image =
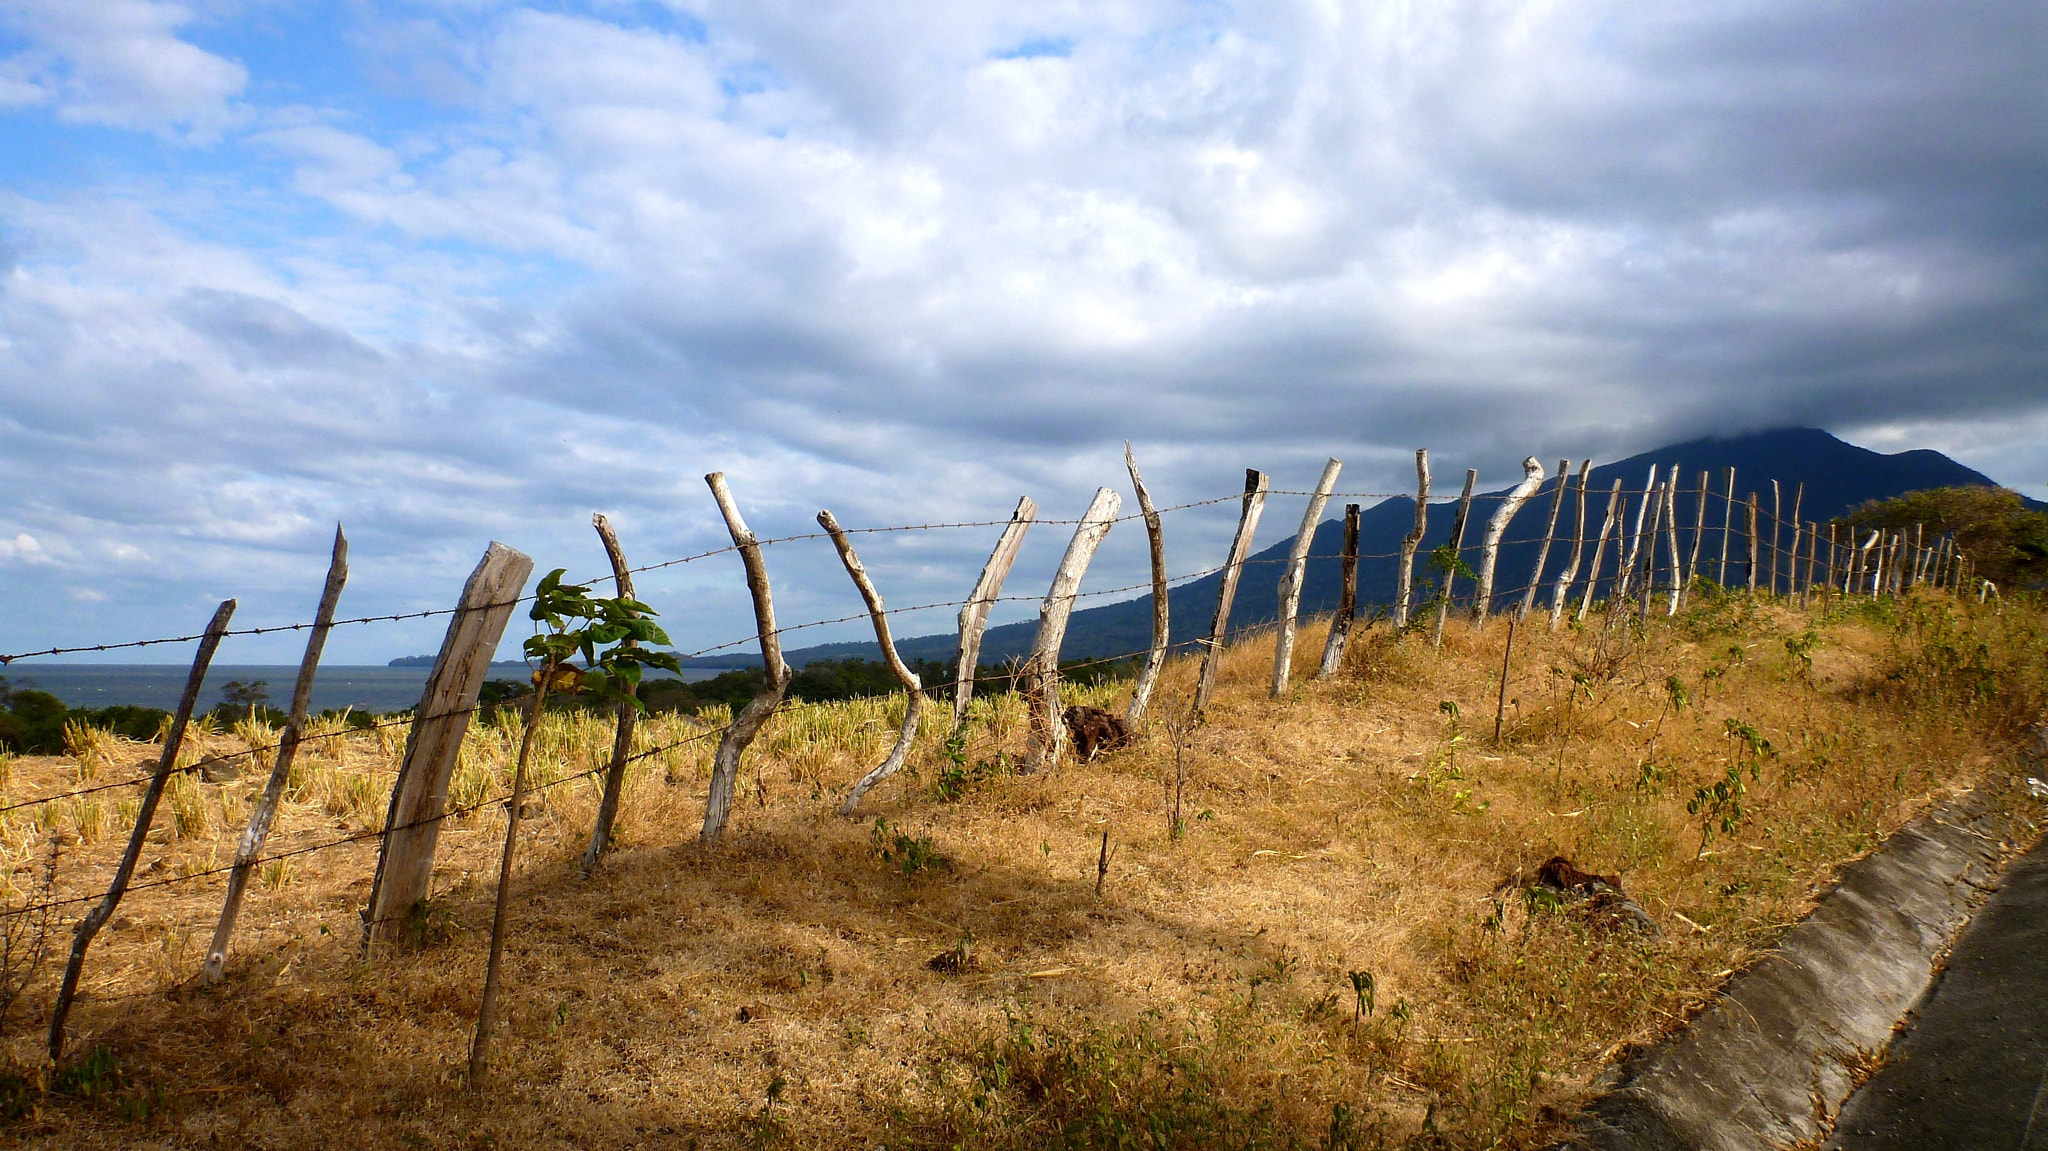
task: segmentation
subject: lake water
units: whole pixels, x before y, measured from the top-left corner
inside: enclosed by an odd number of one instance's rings
[[[24,662],[1,670],[9,688],[47,691],[71,707],[98,708],[121,704],[175,709],[190,669],[183,665],[39,664]],[[332,665],[322,667],[316,676],[310,705],[312,712],[349,707],[368,712],[392,712],[416,706],[431,668],[372,665]],[[198,704],[203,711],[221,702],[222,686],[231,681],[265,681],[272,707],[288,708],[298,670],[296,665],[215,665],[210,668]],[[528,680],[530,670],[523,664],[493,664],[487,679]],[[702,669],[685,669],[684,679],[695,683],[718,673]]]

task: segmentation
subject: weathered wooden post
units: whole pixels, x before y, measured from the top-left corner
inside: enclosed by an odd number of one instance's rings
[[[1643,571],[1640,589],[1640,618],[1647,621],[1654,595],[1656,580],[1656,555],[1665,514],[1665,497],[1669,484],[1661,481],[1644,497],[1651,505],[1651,510],[1643,557]]]
[[[840,809],[841,816],[851,816],[868,790],[901,769],[915,741],[924,697],[921,679],[903,663],[894,645],[882,598],[860,561],[847,534],[829,510],[821,510],[816,517],[831,539],[871,618],[883,660],[906,693],[906,712],[896,743],[883,762],[866,774],[850,791]]]
[[[156,769],[142,798],[128,844],[105,895],[75,928],[74,940],[52,1012],[47,1044],[50,1061],[60,1060],[65,1039],[65,1023],[76,992],[86,954],[96,934],[116,910],[130,882],[166,784],[172,771],[207,671],[235,609],[236,600],[222,601],[206,628],[192,664],[178,710],[174,714]]]
[[[1452,600],[1457,566],[1461,562],[1463,541],[1475,488],[1477,474],[1476,469],[1468,469],[1447,545],[1452,563],[1444,571],[1437,622],[1435,626],[1434,645],[1440,649],[1445,624]]]
[[[426,898],[450,781],[489,665],[534,564],[520,552],[493,541],[467,581],[436,660],[424,686],[391,795],[371,892],[364,913],[364,946],[398,937],[407,911]]]
[[[219,920],[202,969],[202,983],[211,984],[220,980],[242,897],[283,792],[304,730],[314,678],[347,576],[348,544],[341,527],[337,525],[327,574],[297,678],[287,720],[274,755],[271,774],[238,844]]]
[[[1696,513],[1691,545],[1681,588],[1681,606],[1689,597],[1691,588],[1696,578],[1704,528],[1709,489],[1710,472],[1702,468],[1696,499]]]
[[[1019,774],[1027,774],[1056,766],[1067,739],[1059,699],[1059,654],[1080,583],[1096,549],[1112,527],[1122,499],[1112,488],[1099,488],[1075,530],[1040,611],[1040,621],[1033,649],[1026,665],[1026,700],[1030,713],[1032,742]]]
[[[639,710],[635,704],[621,703],[616,709],[614,741],[591,838],[582,862],[582,869],[587,874],[593,870],[604,853],[609,850],[631,751]],[[632,578],[617,536],[607,517],[600,513],[593,513],[592,522],[612,568],[617,597],[636,600]],[[637,684],[628,683],[623,686],[627,694],[637,696]],[[623,646],[638,647],[637,641],[628,639]]]
[[[1393,629],[1397,634],[1408,626],[1412,590],[1413,564],[1416,550],[1426,530],[1429,492],[1431,476],[1427,449],[1418,449],[1416,453],[1416,468],[1418,479],[1414,525],[1404,538],[1397,566],[1397,588],[1393,616]]]
[[[1617,601],[1626,601],[1630,590],[1634,585],[1636,565],[1640,557],[1640,548],[1646,516],[1658,485],[1659,466],[1654,464],[1650,467],[1641,499],[1637,505],[1633,526],[1628,535],[1625,551],[1616,578],[1613,598]]]
[[[1602,525],[1593,554],[1586,588],[1575,615],[1575,620],[1583,621],[1596,592],[1608,537],[1617,530],[1623,481],[1617,477],[1613,482]]]
[[[1735,492],[1736,469],[1732,466],[1727,469],[1726,490],[1724,501],[1724,522],[1722,527],[1717,582],[1724,590],[1727,586],[1727,563],[1733,511],[1735,504],[1734,496]]]
[[[1341,560],[1341,585],[1339,606],[1332,620],[1318,672],[1318,679],[1327,679],[1336,673],[1340,666],[1356,613],[1358,546],[1361,510],[1359,504],[1347,504],[1345,509],[1343,550]]]
[[[1561,459],[1557,473],[1557,484],[1544,535],[1535,564],[1516,613],[1518,619],[1526,618],[1535,602],[1556,532],[1556,528],[1569,484],[1569,459]]]
[[[1291,674],[1291,658],[1306,562],[1316,528],[1342,467],[1341,461],[1330,457],[1307,504],[1301,526],[1296,535],[1279,586],[1279,616],[1270,695],[1277,699],[1285,694]]]
[[[1036,504],[1026,495],[1021,498],[982,571],[974,589],[959,615],[959,646],[954,694],[954,727],[965,722],[973,694],[980,647],[990,612],[1036,513]]]
[[[1751,492],[1746,507],[1746,520],[1748,543],[1748,556],[1747,591],[1754,596],[1758,581],[1758,566],[1760,558],[1759,515],[1759,503],[1757,493]]]
[[[1137,678],[1126,719],[1129,725],[1135,726],[1142,720],[1167,656],[1170,638],[1168,577],[1164,553],[1162,520],[1149,495],[1134,459],[1130,444],[1125,442],[1125,460],[1147,531],[1151,566],[1152,590],[1152,642],[1146,661]]]
[[[772,592],[758,540],[747,526],[732,497],[723,473],[713,472],[705,477],[742,560],[757,623],[757,630],[764,663],[764,686],[727,725],[715,752],[699,844],[708,847],[720,840],[730,815],[742,755],[778,707],[794,674],[783,658],[773,610]]]
[[[1675,468],[1674,473],[1666,485],[1664,499],[1664,517],[1668,564],[1670,571],[1671,586],[1668,591],[1667,617],[1675,616],[1680,605],[1683,570],[1680,560],[1676,522],[1678,512],[1675,495],[1678,479]]]
[[[1578,575],[1583,555],[1591,460],[1583,460],[1577,477],[1575,507],[1575,520],[1572,549],[1566,567],[1559,575],[1553,589],[1550,613],[1550,628],[1554,631],[1559,626],[1570,591]]]
[[[1794,535],[1794,545],[1786,564],[1786,586],[1788,595],[1796,590],[1796,566],[1798,554],[1797,538],[1801,522],[1804,482],[1800,481],[1796,486],[1790,521],[1790,525]]]
[[[1771,514],[1771,534],[1765,545],[1770,564],[1766,583],[1768,593],[1774,596],[1778,594],[1778,581],[1781,555],[1782,525],[1779,481],[1774,478],[1771,482],[1772,503]]]
[[[1204,643],[1205,649],[1192,706],[1197,713],[1205,708],[1212,693],[1227,634],[1229,617],[1239,577],[1261,514],[1269,485],[1267,475],[1248,468],[1239,524],[1221,574],[1216,612]]]
[[[1499,545],[1509,524],[1524,504],[1539,488],[1544,478],[1544,470],[1539,460],[1532,455],[1523,461],[1524,477],[1505,497],[1490,519],[1482,540],[1482,553],[1477,592],[1472,613],[1475,625],[1483,623],[1489,614],[1494,591]]]
[[[1909,586],[1916,589],[1923,580],[1923,575],[1926,565],[1927,551],[1924,544],[1924,522],[1915,524],[1913,547],[1915,561]]]

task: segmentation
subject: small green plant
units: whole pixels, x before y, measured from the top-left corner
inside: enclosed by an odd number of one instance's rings
[[[1352,970],[1347,973],[1355,996],[1355,1010],[1354,1023],[1361,1021],[1372,1016],[1375,1008],[1375,976],[1369,971]]]
[[[871,844],[877,857],[909,878],[926,869],[944,865],[944,860],[930,836],[911,837],[900,829],[891,827],[885,819],[878,817],[871,832]]]
[[[95,1046],[78,1061],[56,1071],[51,1084],[54,1093],[86,1100],[103,1098],[119,1088],[122,1078],[119,1058],[111,1048],[102,1044]]]
[[[678,658],[671,652],[650,650],[645,644],[669,645],[669,636],[650,617],[656,614],[646,603],[626,597],[610,598],[592,597],[587,586],[562,583],[566,570],[557,568],[540,580],[529,617],[548,628],[524,641],[524,654],[543,663],[542,674],[550,676],[549,691],[576,691],[646,711],[645,705],[633,694],[647,666],[682,674]],[[569,666],[569,660],[580,653],[585,665],[579,670]]]
[[[1730,717],[1724,721],[1725,735],[1737,741],[1735,753],[1730,756],[1723,777],[1697,789],[1687,805],[1687,812],[1701,819],[1701,840],[1695,858],[1704,856],[1708,843],[1716,830],[1725,835],[1732,835],[1748,816],[1743,802],[1747,792],[1745,769],[1750,781],[1759,780],[1762,761],[1777,756],[1771,742],[1749,723]]]
[[[1801,635],[1784,637],[1783,642],[1789,656],[1797,662],[1801,679],[1811,683],[1813,660],[1812,653],[1819,644],[1820,638],[1817,632],[1809,627]]]

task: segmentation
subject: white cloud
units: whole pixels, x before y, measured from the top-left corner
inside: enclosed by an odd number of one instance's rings
[[[202,139],[215,136],[239,117],[232,103],[242,92],[249,76],[243,64],[211,54],[177,37],[176,30],[193,19],[191,11],[182,5],[143,0],[7,0],[0,4],[0,23],[29,38],[31,47],[0,64],[0,105],[48,104],[67,122],[164,132],[177,130]]]

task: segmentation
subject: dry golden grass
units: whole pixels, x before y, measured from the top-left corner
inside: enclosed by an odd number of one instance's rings
[[[1815,616],[1726,598],[1644,628],[1520,629],[1500,742],[1492,729],[1505,624],[1450,628],[1440,654],[1421,637],[1362,631],[1338,679],[1313,682],[1320,635],[1303,636],[1293,699],[1267,699],[1270,636],[1230,648],[1206,724],[1169,730],[1192,685],[1193,664],[1169,664],[1149,728],[1131,749],[1035,778],[1011,774],[1026,728],[1015,698],[979,700],[967,745],[949,756],[938,707],[905,774],[874,791],[859,821],[836,816],[838,796],[888,750],[902,700],[789,707],[749,752],[728,842],[708,853],[694,846],[711,746],[705,739],[633,765],[614,853],[592,879],[575,871],[594,813],[609,719],[549,715],[536,735],[536,800],[524,836],[492,1090],[472,1096],[461,1082],[482,975],[502,809],[493,804],[444,828],[434,895],[409,944],[361,964],[357,950],[375,840],[269,863],[247,899],[226,983],[190,989],[221,898],[218,876],[134,892],[95,947],[74,1021],[73,1058],[104,1048],[95,1072],[38,1069],[53,969],[47,966],[1,1026],[13,1072],[62,1091],[28,1091],[8,1136],[31,1147],[252,1146],[1536,1146],[1554,1135],[1602,1063],[1674,1026],[1803,912],[1830,874],[1938,796],[1971,786],[2009,790],[2017,733],[2044,705],[2043,617],[2014,604],[1995,616],[1936,597]],[[331,737],[303,753],[271,851],[377,830],[403,731]],[[97,892],[135,817],[114,791],[94,816],[57,804],[0,817],[12,883],[29,894],[58,841],[57,896]],[[139,882],[225,864],[262,776],[253,772],[165,804]],[[1603,929],[1522,901],[1501,880],[1557,852],[1622,881],[1665,930],[1656,940]],[[510,717],[472,727],[452,789],[458,807],[504,793],[521,731]],[[25,758],[12,764],[8,802],[77,786],[73,761]],[[1728,782],[1731,763],[1744,790],[1726,833],[1687,809],[1699,789]],[[692,719],[643,722],[640,745],[657,747],[700,730]],[[245,748],[264,732],[201,734],[194,757]],[[1176,753],[1188,770],[1183,835],[1168,825]],[[1068,694],[1121,707],[1126,683]],[[1095,891],[1102,832],[1115,851],[1099,898]]]

